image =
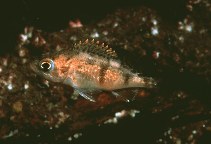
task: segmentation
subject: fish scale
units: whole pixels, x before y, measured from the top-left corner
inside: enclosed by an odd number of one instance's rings
[[[143,87],[148,88],[152,88],[157,84],[153,78],[140,76],[136,73],[133,73],[132,70],[125,65],[122,65],[120,60],[118,60],[118,56],[116,52],[111,48],[100,43],[99,41],[95,42],[94,40],[90,41],[88,39],[83,42],[80,42],[73,45],[73,47],[67,50],[63,50],[48,57],[46,57],[40,60],[37,60],[31,64],[31,68],[39,75],[50,81],[63,83],[71,86],[82,96],[87,99],[91,101],[95,101],[95,99],[88,93],[98,91],[109,91],[117,97],[118,93],[114,91],[129,88],[139,88]]]

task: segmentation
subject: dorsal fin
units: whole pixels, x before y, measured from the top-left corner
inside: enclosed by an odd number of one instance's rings
[[[94,39],[90,41],[90,40],[87,39],[83,42],[79,41],[79,43],[74,44],[74,50],[78,52],[86,52],[90,54],[93,54],[107,58],[117,58],[117,54],[116,53],[113,49],[108,47],[108,45],[104,46],[106,45],[103,43],[99,44],[101,43],[98,41],[94,42],[96,41]]]

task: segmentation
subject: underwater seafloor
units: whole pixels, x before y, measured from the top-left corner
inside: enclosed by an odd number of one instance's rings
[[[27,143],[42,144],[65,143],[125,143],[163,143],[169,144],[174,143],[179,144],[183,143],[200,144],[211,143],[211,22],[211,2],[207,0],[170,1],[166,0],[144,0],[139,2],[131,1],[89,1],[85,2],[65,1],[56,2],[46,1],[33,1],[24,0],[11,3],[0,4],[7,9],[2,9],[1,29],[2,33],[0,54],[0,143],[22,144]],[[149,89],[141,88],[134,99],[128,103],[119,98],[103,93],[93,95],[97,102],[93,103],[81,97],[71,97],[73,90],[70,86],[48,81],[34,73],[29,66],[33,59],[47,53],[71,47],[75,42],[94,39],[107,44],[119,52],[123,60],[130,63],[132,67],[143,75],[152,77],[158,81],[157,87]],[[128,96],[133,98],[133,94],[125,90]]]

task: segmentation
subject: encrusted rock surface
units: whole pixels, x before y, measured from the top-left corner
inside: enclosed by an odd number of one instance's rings
[[[52,32],[47,32],[47,30],[30,26],[26,26],[22,32],[18,37],[17,45],[12,53],[7,52],[2,54],[0,60],[0,143],[57,143],[111,143],[115,141],[122,143],[200,143],[211,142],[211,125],[210,121],[211,89],[211,19],[211,5],[209,1],[203,0],[190,0],[181,5],[182,12],[174,15],[176,18],[167,17],[159,7],[161,0],[158,6],[152,6],[148,3],[143,2],[137,6],[132,6],[128,8],[117,8],[100,20],[88,24],[84,24],[79,20],[74,20],[70,22],[68,27],[64,27],[64,30]],[[72,97],[73,91],[71,87],[56,83],[50,82],[40,77],[33,73],[29,66],[30,62],[35,58],[53,51],[57,51],[61,49],[71,48],[74,43],[86,39],[94,39],[108,44],[121,54],[122,59],[127,62],[138,71],[147,76],[151,76],[158,81],[158,86],[153,89],[140,89],[138,94],[132,102],[128,103],[122,100],[109,95],[107,93],[95,94],[96,103],[91,102],[80,97]],[[126,90],[127,95],[133,98],[133,93]],[[156,5],[156,2],[150,2]]]

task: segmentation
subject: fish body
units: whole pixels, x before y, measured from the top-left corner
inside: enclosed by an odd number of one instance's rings
[[[150,88],[155,86],[156,82],[150,77],[140,77],[137,73],[133,73],[131,69],[126,66],[121,64],[121,61],[118,60],[118,56],[116,52],[107,46],[104,46],[104,44],[99,44],[99,42],[90,41],[86,40],[84,43],[80,42],[77,44],[75,44],[71,50],[62,51],[50,57],[45,58],[40,61],[35,61],[31,66],[34,71],[40,75],[51,81],[57,82],[61,82],[68,85],[72,86],[80,95],[92,101],[95,101],[93,97],[86,92],[93,91],[111,91],[115,95],[119,95],[113,91],[126,88],[145,87]]]

